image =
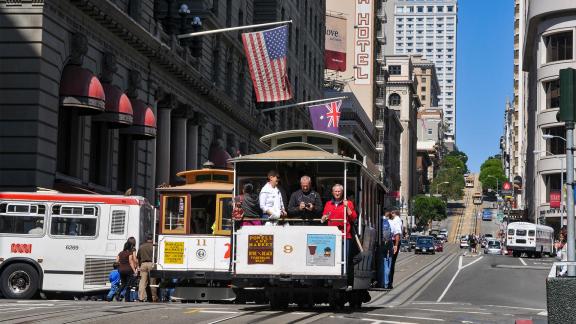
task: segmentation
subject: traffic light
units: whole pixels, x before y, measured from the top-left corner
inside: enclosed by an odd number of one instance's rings
[[[576,120],[576,97],[575,93],[576,79],[576,70],[569,68],[561,69],[559,74],[560,76],[560,108],[557,114],[557,121],[572,122]]]

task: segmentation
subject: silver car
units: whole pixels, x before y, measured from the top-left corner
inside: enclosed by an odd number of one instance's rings
[[[502,253],[502,246],[500,241],[496,240],[488,240],[488,241],[484,250],[484,253],[487,254],[501,255]]]

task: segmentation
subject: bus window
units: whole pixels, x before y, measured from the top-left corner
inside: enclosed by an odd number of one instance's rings
[[[232,228],[232,196],[228,194],[217,194],[217,213],[214,225],[214,229],[213,234],[222,235],[229,235]]]
[[[42,205],[16,204],[2,203],[0,205],[0,233],[13,234],[42,234],[44,230],[46,207]]]
[[[526,236],[526,230],[522,230],[518,229],[516,231],[516,235],[519,236]]]
[[[70,206],[54,205],[52,208],[51,227],[50,234],[60,236],[71,236],[94,237],[96,236],[98,215],[96,206]]]
[[[514,235],[514,229],[509,229],[508,231],[508,235]]]
[[[164,196],[163,202],[162,225],[162,233],[179,234],[186,234],[186,226],[185,226],[188,215],[188,196]]]
[[[535,233],[535,231],[533,230],[529,230],[528,232],[528,236],[533,237],[534,237]]]

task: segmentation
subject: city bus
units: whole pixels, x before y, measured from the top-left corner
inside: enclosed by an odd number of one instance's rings
[[[508,251],[512,251],[512,255],[515,257],[519,257],[525,252],[529,257],[534,257],[541,258],[543,254],[553,254],[554,234],[553,228],[552,227],[525,222],[514,222],[507,225],[506,247]]]
[[[28,299],[34,297],[38,292],[77,293],[85,294],[103,292],[110,288],[108,277],[116,257],[129,237],[135,237],[138,246],[149,235],[153,233],[154,222],[154,209],[145,198],[137,196],[126,196],[52,193],[44,192],[31,193],[4,192],[0,194],[0,291],[5,298],[14,299]]]
[[[175,290],[172,296],[184,300],[208,301],[223,300],[232,300],[236,297],[230,285],[231,275],[230,269],[231,227],[233,176],[233,170],[205,168],[198,170],[184,171],[176,174],[185,179],[185,184],[158,188],[160,199],[158,238],[158,258],[155,268],[151,273],[152,277],[161,278],[163,285],[174,286]]]
[[[472,198],[473,198],[473,204],[476,205],[482,205],[483,201],[483,197],[482,193],[478,192],[474,194]]]
[[[340,227],[327,225],[318,221],[312,224],[305,220],[288,217],[283,221],[290,225],[266,226],[244,226],[238,229],[234,224],[233,243],[232,284],[240,289],[263,289],[273,309],[285,309],[290,302],[303,306],[311,306],[315,304],[328,303],[337,310],[347,302],[354,308],[369,300],[368,290],[375,277],[376,249],[379,239],[379,232],[384,197],[386,189],[379,179],[377,168],[369,163],[360,149],[346,137],[326,132],[307,130],[290,130],[265,136],[260,140],[271,148],[267,152],[239,157],[229,160],[234,164],[235,180],[235,191],[239,192],[245,183],[250,183],[256,188],[261,188],[266,182],[266,173],[273,169],[279,171],[281,191],[286,192],[286,197],[299,188],[299,178],[307,174],[312,180],[312,188],[320,195],[323,205],[332,198],[331,192],[334,184],[341,184],[348,200],[354,202],[358,214],[357,225],[343,221]],[[345,252],[348,248],[365,253],[349,253],[356,256],[354,264],[347,261],[349,257]],[[355,237],[349,243],[342,232],[351,227]]]

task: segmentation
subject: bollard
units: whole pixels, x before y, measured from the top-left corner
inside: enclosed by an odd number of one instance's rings
[[[574,266],[576,262],[555,262],[553,265],[546,282],[547,307],[548,313],[548,323],[553,324],[576,323],[576,297],[574,293],[576,290],[576,277],[557,277],[558,270],[565,266],[570,265]]]

